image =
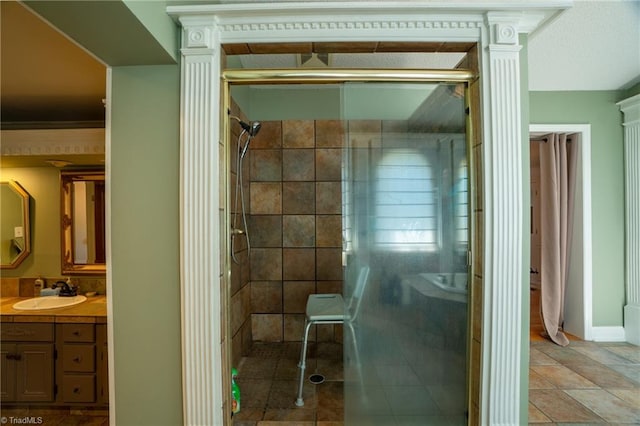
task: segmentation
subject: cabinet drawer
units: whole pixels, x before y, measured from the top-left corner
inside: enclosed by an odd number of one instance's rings
[[[95,375],[79,375],[65,374],[63,378],[62,391],[64,402],[81,402],[86,403],[95,401]]]
[[[62,337],[64,342],[94,342],[95,336],[95,331],[94,324],[62,324]]]
[[[3,323],[0,329],[1,340],[4,341],[39,342],[44,342],[53,341],[54,333],[53,324],[47,323]]]
[[[95,345],[73,345],[69,344],[63,346],[62,362],[64,372],[95,372]]]

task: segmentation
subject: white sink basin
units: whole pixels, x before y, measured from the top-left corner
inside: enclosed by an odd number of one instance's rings
[[[74,306],[83,302],[87,299],[85,296],[80,295],[71,297],[50,296],[36,297],[18,302],[13,305],[13,308],[17,310],[38,310],[51,309]]]

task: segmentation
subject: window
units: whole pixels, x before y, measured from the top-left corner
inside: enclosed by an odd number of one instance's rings
[[[466,158],[462,158],[458,163],[455,172],[455,179],[453,188],[454,210],[454,225],[455,247],[460,250],[467,250],[468,244],[468,168]]]
[[[437,245],[438,201],[432,167],[424,154],[420,150],[403,148],[385,150],[376,170],[374,217],[374,238],[376,247],[399,251],[436,251]]]

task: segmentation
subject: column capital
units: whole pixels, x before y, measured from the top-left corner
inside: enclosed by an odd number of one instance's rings
[[[628,98],[617,103],[617,104],[624,115],[623,126],[640,125],[640,94],[636,95]]]
[[[212,54],[217,45],[216,35],[216,25],[213,20],[200,17],[187,16],[179,18],[182,28],[182,33],[181,50],[183,54],[194,53],[202,54],[206,51]]]
[[[486,19],[490,35],[489,40],[491,45],[512,46],[518,45],[519,39],[518,37],[520,24],[522,17],[522,13],[504,12],[486,12]]]

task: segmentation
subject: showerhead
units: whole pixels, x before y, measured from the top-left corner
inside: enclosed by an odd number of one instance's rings
[[[257,135],[261,127],[261,123],[259,122],[252,122],[251,125],[251,129],[247,131],[251,134],[249,135],[253,137]]]
[[[229,116],[239,122],[240,125],[243,129],[245,131],[249,134],[249,136],[253,137],[257,135],[261,127],[261,123],[259,122],[252,122],[249,124],[243,121],[239,118],[233,115],[231,115],[229,109],[228,112]]]

